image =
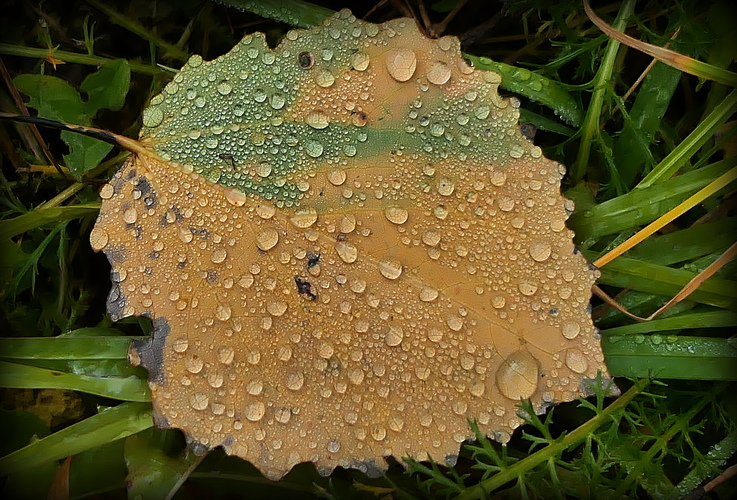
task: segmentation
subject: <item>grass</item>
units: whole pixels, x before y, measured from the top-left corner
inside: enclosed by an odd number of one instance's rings
[[[592,398],[554,408],[542,417],[520,407],[526,423],[504,447],[477,433],[477,441],[464,445],[456,468],[411,460],[408,472],[395,462],[384,477],[371,480],[358,472],[339,469],[322,479],[308,463],[298,466],[278,484],[266,480],[248,463],[214,451],[202,460],[189,454],[179,433],[154,429],[144,371],[128,367],[126,355],[130,339],[150,333],[150,323],[135,317],[113,324],[105,312],[109,267],[104,257],[92,253],[87,238],[100,204],[96,190],[120,166],[121,155],[91,138],[4,124],[0,136],[3,151],[0,236],[2,267],[0,370],[2,433],[0,444],[0,480],[5,498],[45,497],[50,489],[65,498],[122,497],[158,498],[196,494],[245,497],[366,498],[483,497],[533,498],[679,498],[729,469],[737,449],[737,406],[731,397],[737,377],[735,262],[728,262],[693,293],[652,322],[636,322],[601,300],[594,301],[593,315],[601,330],[606,362],[623,394],[615,399],[601,383],[591,388]],[[531,0],[505,2],[501,22],[493,23],[502,7],[469,1],[447,25],[446,33],[461,36],[468,57],[477,67],[501,72],[504,92],[521,98],[524,122],[537,128],[536,141],[549,156],[570,167],[563,189],[578,207],[569,221],[582,251],[592,261],[602,258],[650,223],[671,213],[675,215],[638,245],[603,266],[598,286],[634,314],[648,317],[735,243],[734,177],[737,166],[734,113],[737,108],[737,93],[730,85],[737,41],[731,22],[736,11],[726,2],[625,2],[593,5],[595,12],[615,28],[641,41],[678,52],[671,67],[604,35],[587,18],[580,2],[561,2],[544,8]],[[14,88],[26,95],[26,103],[48,117],[136,136],[144,103],[162,88],[190,53],[210,59],[226,51],[246,32],[264,31],[272,44],[292,25],[314,26],[332,9],[348,7],[361,17],[368,7],[360,2],[334,1],[317,8],[297,2],[229,1],[225,5],[208,3],[88,2],[34,4],[18,2],[3,19],[0,48],[7,78],[0,96],[2,111],[15,112]],[[418,18],[430,17],[436,29],[457,2],[426,2],[403,7]],[[406,14],[391,1],[367,17],[376,22]],[[732,478],[709,490],[712,498],[733,498],[737,485]]]

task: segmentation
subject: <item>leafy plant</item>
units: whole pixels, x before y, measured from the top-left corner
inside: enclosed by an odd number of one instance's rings
[[[734,386],[736,349],[730,335],[737,321],[733,262],[728,262],[736,225],[731,204],[735,167],[733,112],[737,103],[727,72],[734,58],[733,8],[726,3],[633,4],[593,7],[613,27],[643,41],[693,57],[676,69],[651,60],[600,33],[577,2],[550,7],[522,1],[505,3],[500,34],[470,28],[495,19],[472,1],[444,21],[445,2],[408,7],[430,32],[448,28],[468,42],[463,49],[478,68],[496,70],[505,77],[501,87],[523,99],[523,122],[538,126],[536,141],[551,156],[570,166],[566,193],[578,206],[569,223],[584,254],[603,268],[597,285],[633,313],[648,317],[693,280],[700,287],[651,322],[634,322],[608,302],[595,302],[594,312],[610,374],[633,379],[654,377],[656,382],[616,380],[623,394],[611,401],[603,379],[591,387],[594,397],[554,408],[542,417],[523,404],[519,414],[526,424],[505,446],[487,439],[471,421],[477,441],[463,446],[458,464],[450,468],[433,461],[409,460],[409,476],[395,463],[382,478],[369,479],[358,472],[338,469],[327,479],[303,464],[278,483],[271,483],[246,463],[214,451],[202,461],[188,454],[178,433],[153,429],[144,372],[127,365],[130,340],[150,333],[151,324],[132,318],[112,326],[104,311],[106,264],[91,253],[86,242],[98,206],[96,190],[122,162],[105,143],[77,135],[4,128],[3,203],[6,208],[0,230],[3,259],[3,322],[7,326],[0,344],[0,383],[3,387],[4,421],[16,438],[0,459],[6,495],[40,496],[67,483],[72,497],[124,491],[127,473],[131,493],[153,498],[204,487],[223,496],[247,483],[250,495],[283,494],[337,498],[394,496],[481,498],[487,496],[600,498],[684,496],[726,469],[735,450],[735,405],[727,396]],[[0,48],[17,88],[29,98],[27,104],[45,117],[135,134],[144,103],[172,78],[168,66],[179,66],[191,52],[209,58],[234,46],[244,30],[229,30],[229,23],[255,24],[274,41],[288,29],[258,16],[208,4],[152,11],[147,3],[134,8],[90,2],[95,8],[63,9],[47,2],[32,16],[12,16],[13,25],[3,20],[6,41]],[[244,1],[239,6],[260,15],[302,27],[318,24],[329,12],[300,3]],[[77,404],[84,408],[85,420],[43,421],[26,411],[58,413]],[[630,242],[644,241],[619,258],[610,253],[648,223],[662,221]],[[43,403],[39,389],[74,391],[61,403]],[[9,84],[2,110],[18,112],[21,105]],[[727,498],[735,487],[727,482],[712,493]],[[388,8],[374,16],[397,17]],[[715,275],[707,280],[697,277],[704,270]],[[55,70],[63,79],[44,75]]]

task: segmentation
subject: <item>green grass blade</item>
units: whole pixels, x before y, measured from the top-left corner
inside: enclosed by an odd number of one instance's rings
[[[146,402],[150,400],[150,395],[145,381],[136,377],[97,377],[68,373],[4,361],[0,361],[0,387],[22,389],[60,389],[73,390],[110,398],[128,401]]]
[[[618,336],[649,333],[663,331],[668,331],[692,328],[709,328],[732,327],[737,326],[737,312],[731,311],[708,311],[710,312],[691,313],[660,319],[628,325],[602,330],[603,336]]]
[[[31,58],[44,59],[50,55],[59,60],[67,63],[71,63],[95,66],[101,66],[115,59],[86,54],[57,50],[52,51],[44,48],[28,47],[4,43],[0,43],[0,54]],[[131,71],[152,76],[160,76],[169,72],[154,65],[144,64],[133,61],[129,61]]]
[[[601,341],[608,369],[613,376],[639,377],[652,377],[666,379],[701,380],[717,380],[728,381],[737,380],[737,348],[727,339],[722,338],[675,336],[666,337],[658,335],[649,336],[639,335],[605,335]]]
[[[568,221],[568,226],[575,231],[577,241],[586,242],[582,245],[585,249],[602,236],[616,233],[651,222],[675,207],[695,192],[704,187],[737,164],[737,158],[728,158],[666,181],[658,185],[643,189],[636,189],[626,194],[599,204],[589,209],[574,213]]]
[[[576,127],[580,126],[583,116],[583,112],[578,102],[558,83],[526,69],[494,61],[489,58],[463,54],[466,58],[473,62],[474,66],[480,69],[493,71],[502,75],[502,82],[499,86],[506,90],[519,94],[533,101],[538,102],[550,108],[566,122]]]
[[[147,403],[125,403],[116,407],[109,409],[30,444],[10,454],[0,458],[0,476],[5,476],[29,469],[51,461],[80,453],[84,451],[139,432],[152,426],[153,422],[151,405]]]
[[[624,257],[620,257],[606,265],[601,271],[602,275],[598,283],[650,293],[655,295],[672,296],[679,292],[689,281],[696,277],[696,273]],[[721,308],[737,308],[737,285],[734,281],[712,277],[704,282],[698,289],[688,296],[689,300]]]
[[[581,130],[581,140],[576,160],[569,171],[574,184],[582,179],[588,165],[592,146],[600,130],[600,121],[605,97],[611,84],[615,60],[619,50],[620,42],[610,39],[605,50],[603,58],[594,78],[594,89]],[[628,21],[634,10],[635,0],[626,0],[622,5],[613,24],[614,29],[621,31],[626,29]]]
[[[335,13],[335,11],[300,0],[222,0],[222,3],[238,9],[248,11],[266,18],[272,19],[302,28],[310,28],[316,26]]]
[[[11,219],[0,221],[0,240],[13,237],[24,232],[52,223],[57,223],[73,219],[84,217],[99,212],[100,204],[90,204],[88,205],[81,205],[45,208],[38,208]]]
[[[644,189],[666,180],[673,176],[679,168],[686,164],[696,151],[712,138],[717,129],[727,121],[737,109],[737,90],[733,90],[724,100],[720,102],[708,116],[665,158],[637,185],[636,189]]]
[[[99,359],[127,359],[128,348],[133,337],[117,336],[113,337],[75,337],[63,338],[59,337],[43,338],[0,338],[0,358],[11,359],[66,359],[79,360],[84,359],[88,360]]]

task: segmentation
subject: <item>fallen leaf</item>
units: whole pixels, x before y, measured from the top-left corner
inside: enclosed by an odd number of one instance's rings
[[[564,167],[550,160],[519,132],[519,102],[498,96],[499,75],[473,69],[462,59],[457,38],[426,39],[409,18],[369,25],[344,10],[316,29],[290,31],[275,50],[268,49],[263,34],[247,35],[231,52],[209,63],[194,55],[144,112],[140,143],[132,157],[101,191],[102,209],[90,239],[94,249],[105,251],[113,267],[108,309],[114,320],[137,314],[153,318],[152,338],[135,343],[130,353],[132,362],[147,367],[157,425],[182,429],[198,454],[218,446],[253,463],[270,478],[279,479],[297,463],[311,461],[326,475],[336,466],[353,467],[375,476],[387,468],[382,457],[442,458],[453,464],[461,442],[474,436],[466,419],[475,419],[485,433],[504,443],[521,421],[515,405],[528,397],[537,410],[587,394],[586,381],[607,370],[588,306],[597,273],[576,250],[565,222],[574,207],[559,193]]]

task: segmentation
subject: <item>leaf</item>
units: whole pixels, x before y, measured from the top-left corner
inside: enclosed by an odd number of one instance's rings
[[[28,106],[38,110],[39,116],[53,120],[81,125],[90,125],[97,112],[104,107],[115,111],[121,108],[130,85],[130,70],[127,60],[113,60],[102,65],[98,71],[86,77],[81,86],[88,95],[88,101],[84,102],[77,91],[66,82],[58,78],[45,75],[21,75],[15,78],[14,82],[18,89],[30,97]],[[65,163],[78,180],[84,173],[93,168],[112,150],[111,144],[68,131],[62,131],[61,137],[69,147],[69,153],[64,156]]]
[[[94,116],[100,108],[104,108],[116,111],[122,108],[130,85],[130,68],[127,60],[123,59],[116,59],[108,62],[101,66],[99,70],[85,78],[81,85],[81,89],[87,93],[88,97],[87,105],[89,115]]]
[[[376,476],[386,469],[383,456],[442,457],[452,464],[463,440],[474,436],[467,419],[476,419],[482,432],[505,442],[522,420],[515,413],[520,399],[530,399],[535,410],[583,395],[583,381],[607,370],[587,307],[596,273],[575,249],[565,222],[572,205],[559,193],[563,167],[549,160],[518,131],[518,106],[498,95],[499,75],[467,66],[456,38],[425,39],[408,18],[372,26],[343,11],[315,29],[291,32],[273,52],[261,34],[247,35],[231,52],[209,63],[194,55],[144,112],[140,142],[119,139],[135,153],[100,193],[104,203],[90,240],[93,248],[105,252],[113,267],[108,309],[114,321],[132,315],[151,317],[155,328],[151,339],[134,342],[130,359],[147,367],[157,425],[183,429],[197,454],[218,446],[255,464],[268,478],[279,479],[298,462],[313,461],[322,474],[344,465]]]

